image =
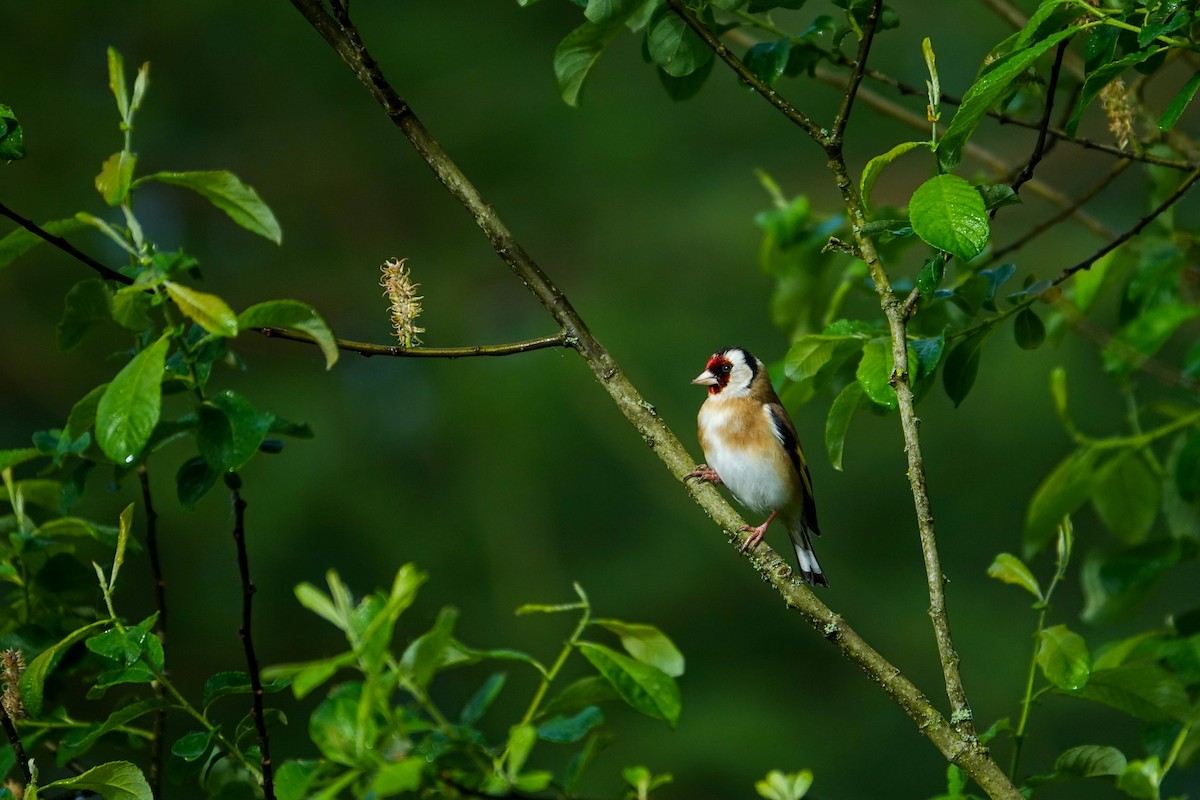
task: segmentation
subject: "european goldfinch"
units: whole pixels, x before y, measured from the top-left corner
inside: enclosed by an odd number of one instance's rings
[[[812,585],[829,586],[811,546],[810,535],[820,535],[811,479],[794,427],[771,383],[764,364],[743,348],[731,347],[711,355],[705,370],[691,383],[708,387],[708,397],[698,412],[698,436],[706,461],[687,476],[727,486],[741,504],[755,513],[770,513],[761,526],[742,526],[742,530],[752,532],[742,547],[742,552],[759,544],[769,524],[778,516],[788,528],[803,579]]]

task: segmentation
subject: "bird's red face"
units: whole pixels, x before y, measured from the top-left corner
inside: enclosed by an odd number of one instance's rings
[[[733,365],[725,353],[721,352],[711,356],[706,365],[705,371],[691,382],[694,384],[707,386],[710,395],[715,395],[721,392],[729,383]]]

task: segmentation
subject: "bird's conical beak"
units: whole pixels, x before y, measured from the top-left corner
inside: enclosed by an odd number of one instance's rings
[[[710,371],[706,370],[690,383],[695,385],[710,386],[715,385],[719,382],[714,374]]]

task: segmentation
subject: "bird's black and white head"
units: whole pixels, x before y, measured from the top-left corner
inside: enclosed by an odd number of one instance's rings
[[[692,381],[693,384],[707,386],[710,396],[720,395],[732,397],[746,396],[750,393],[752,383],[764,365],[745,349],[738,347],[729,347],[714,353],[707,362],[705,371]]]

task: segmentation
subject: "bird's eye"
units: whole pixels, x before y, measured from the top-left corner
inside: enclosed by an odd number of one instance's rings
[[[719,368],[720,373],[729,373],[732,368],[731,364],[727,363],[723,363]]]

